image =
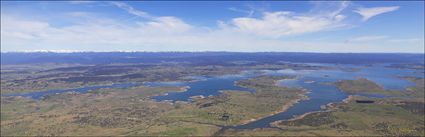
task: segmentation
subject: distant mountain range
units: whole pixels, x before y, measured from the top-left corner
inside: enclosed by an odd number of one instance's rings
[[[234,61],[252,61],[265,63],[286,62],[315,63],[330,63],[353,64],[393,63],[415,63],[424,64],[424,54],[396,53],[313,53],[291,52],[133,52],[129,51],[111,52],[63,52],[41,51],[36,52],[1,52],[1,64],[20,64],[43,63],[68,63],[91,64],[129,63],[149,63],[172,62],[206,63],[214,65],[215,64],[219,65]]]

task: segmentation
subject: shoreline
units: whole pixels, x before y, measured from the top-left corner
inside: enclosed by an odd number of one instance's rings
[[[317,113],[325,112],[329,112],[337,109],[334,107],[336,106],[332,106],[336,103],[347,103],[353,99],[354,97],[354,95],[349,95],[349,96],[340,102],[335,102],[329,103],[325,105],[326,107],[326,109],[325,110],[313,111],[305,113],[301,115],[299,115],[287,120],[279,120],[271,123],[272,126],[277,127],[277,123],[278,124],[284,121],[292,121],[302,119],[306,116],[310,114]]]
[[[234,125],[237,126],[244,125],[249,123],[257,121],[262,119],[268,117],[281,113],[285,112],[286,111],[290,108],[294,106],[296,104],[303,100],[307,100],[310,98],[304,94],[299,94],[297,98],[291,100],[283,105],[280,110],[273,111],[273,112],[269,114],[264,116],[258,117],[243,121],[242,124]]]
[[[186,92],[187,91],[192,87],[188,86],[182,86],[184,87],[180,87],[179,89],[180,90],[176,92]]]
[[[279,113],[282,113],[286,111],[290,108],[294,106],[296,104],[303,100],[309,100],[309,98],[306,94],[310,92],[306,89],[300,88],[300,89],[302,93],[298,94],[297,97],[291,100],[283,105],[280,110],[277,110],[270,113],[268,115],[257,117],[247,120],[242,121],[241,124],[233,125],[234,126],[238,126],[243,125],[260,120],[264,118],[269,117],[275,115]],[[278,80],[274,80],[273,82],[274,84],[272,85],[280,87],[289,88],[289,87],[279,85],[279,81],[282,80],[282,79]],[[298,79],[295,77],[291,78],[284,78],[287,79]],[[236,85],[237,85],[236,81],[235,84]]]
[[[264,118],[269,117],[275,115],[279,113],[283,113],[284,112],[295,105],[296,104],[303,100],[309,100],[309,97],[306,95],[305,94],[309,92],[305,89],[303,89],[301,90],[305,93],[299,94],[297,98],[291,100],[283,105],[280,110],[274,111],[268,115],[263,116],[255,118],[248,120],[246,120],[241,124],[229,126],[221,126],[220,125],[221,129],[214,133],[213,136],[216,136],[221,134],[226,130],[234,127],[243,125],[260,120]],[[274,121],[269,125],[273,126]],[[276,120],[275,122],[277,122]]]

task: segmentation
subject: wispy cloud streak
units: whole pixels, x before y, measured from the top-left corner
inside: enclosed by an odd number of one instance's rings
[[[380,14],[381,14],[397,10],[401,7],[397,6],[393,6],[389,7],[381,7],[365,8],[359,8],[353,11],[359,14],[363,17],[362,20],[365,21],[369,20],[371,18]]]

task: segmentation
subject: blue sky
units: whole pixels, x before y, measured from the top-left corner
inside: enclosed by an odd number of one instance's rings
[[[330,1],[326,2],[314,1],[295,1],[291,2],[275,1],[212,1],[202,2],[190,1],[184,2],[146,1],[70,1],[56,2],[52,1],[38,2],[25,2],[1,1],[1,51],[41,51],[45,50],[54,51],[235,51],[246,52],[269,51],[296,52],[389,52],[424,53],[424,1],[410,1],[406,2],[394,1],[371,2],[367,1]]]

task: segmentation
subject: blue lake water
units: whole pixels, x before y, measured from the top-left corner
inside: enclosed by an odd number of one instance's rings
[[[297,77],[297,79],[283,80],[277,84],[283,86],[303,88],[311,91],[307,95],[310,99],[299,102],[284,112],[255,121],[247,124],[228,128],[243,129],[248,129],[270,127],[270,123],[279,120],[286,120],[292,118],[296,115],[301,115],[308,112],[317,111],[321,110],[321,106],[334,102],[339,102],[346,98],[349,94],[341,91],[329,83],[335,82],[339,80],[345,80],[361,78],[366,78],[375,82],[386,89],[403,91],[407,86],[415,86],[412,82],[399,78],[401,76],[405,76],[424,77],[423,70],[400,69],[388,68],[382,65],[365,66],[355,65],[316,64],[315,65],[334,67],[338,69],[320,70],[295,70],[291,69],[277,70],[261,70],[262,73],[255,73],[259,71],[245,71],[240,74],[234,75],[212,76],[208,77],[198,76],[190,77],[195,81],[187,82],[148,82],[143,85],[156,87],[161,86],[186,86],[191,87],[185,92],[175,92],[171,91],[166,95],[154,96],[153,99],[160,101],[168,100],[173,101],[189,101],[190,97],[200,95],[205,96],[215,96],[221,94],[221,90],[237,90],[251,92],[255,92],[254,89],[239,87],[234,84],[236,81],[246,79],[260,75],[292,75]],[[47,95],[72,91],[83,93],[93,90],[103,88],[128,88],[137,84],[114,84],[103,86],[93,86],[61,90],[53,90],[16,94],[6,94],[1,96],[19,96],[30,97],[34,99],[39,99]],[[378,95],[369,95],[365,94],[365,96],[376,97],[385,97]]]
[[[236,90],[254,92],[254,89],[252,89],[236,86],[234,83],[239,80],[246,79],[255,75],[252,74],[246,74],[242,75],[228,75],[212,77],[205,78],[207,77],[199,78],[193,82],[153,82],[145,83],[145,85],[150,86],[156,87],[161,86],[187,86],[191,87],[184,92],[170,92],[166,95],[156,96],[152,98],[158,101],[170,100],[171,101],[188,101],[193,96],[197,96],[201,95],[205,97],[210,96],[210,95],[215,96],[220,94],[222,90]]]
[[[336,68],[338,69],[320,70],[295,70],[291,69],[277,70],[261,70],[261,74],[248,71],[239,75],[229,75],[217,77],[201,78],[201,80],[193,82],[159,82],[147,83],[148,86],[188,86],[192,88],[185,92],[172,92],[166,95],[152,97],[159,101],[167,100],[174,101],[185,101],[189,100],[191,96],[201,95],[206,96],[220,94],[219,90],[240,90],[253,92],[253,90],[240,87],[234,85],[234,82],[240,80],[260,75],[292,75],[297,77],[297,79],[291,79],[281,80],[278,84],[283,86],[306,89],[310,91],[307,95],[310,100],[304,100],[290,108],[287,111],[252,122],[247,124],[234,127],[228,127],[226,128],[244,129],[248,129],[270,127],[270,123],[279,120],[286,120],[292,118],[297,115],[301,115],[309,112],[322,110],[321,106],[334,102],[339,102],[351,95],[341,91],[334,86],[330,84],[339,80],[351,80],[359,78],[366,78],[375,82],[379,85],[386,89],[403,91],[407,86],[414,86],[414,83],[398,77],[403,76],[425,77],[421,73],[417,73],[417,70],[388,68],[382,65],[365,66],[353,65],[318,64],[317,64]],[[362,94],[360,95],[378,98],[382,98],[386,96],[380,95]]]
[[[336,70],[294,70],[290,69],[274,71],[269,71],[265,74],[274,75],[293,75],[297,76],[297,79],[280,80],[279,85],[283,86],[304,88],[310,91],[307,95],[310,99],[302,101],[290,108],[286,111],[278,114],[267,117],[261,119],[247,124],[234,127],[228,127],[226,128],[243,129],[266,128],[271,127],[270,123],[279,120],[287,120],[293,118],[295,116],[304,114],[308,112],[318,111],[322,110],[321,106],[334,102],[339,102],[348,97],[349,94],[341,91],[334,86],[326,83],[335,82],[339,80],[345,80],[354,79],[362,77],[373,81],[380,85],[386,89],[395,90],[403,90],[409,86],[414,86],[414,83],[397,77],[398,76],[406,76],[425,77],[419,73],[418,75],[415,70],[401,69],[393,69],[380,66],[367,67],[349,66],[350,65],[338,66],[333,65],[331,66],[341,68]],[[361,94],[365,96],[381,98],[385,96],[381,95],[375,95]],[[343,71],[339,69],[346,69],[349,68],[353,68],[360,69],[357,71]]]
[[[56,89],[44,91],[37,91],[26,93],[20,93],[6,94],[2,94],[2,96],[16,96],[29,97],[33,99],[38,100],[42,99],[44,96],[61,93],[67,92],[71,92],[86,93],[92,90],[94,90],[104,88],[126,88],[134,86],[138,85],[137,84],[131,83],[126,83],[124,84],[114,84],[110,85],[94,86],[88,86],[79,88],[65,89]]]

